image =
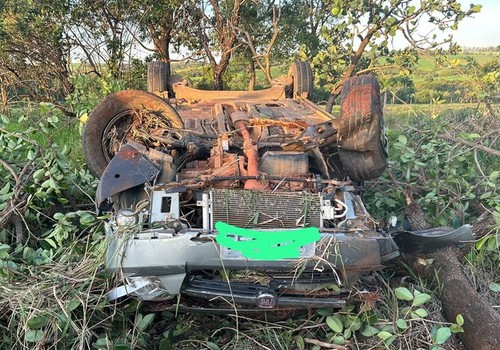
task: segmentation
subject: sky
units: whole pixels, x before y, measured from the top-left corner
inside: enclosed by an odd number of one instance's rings
[[[461,0],[460,3],[467,8],[470,3],[481,4],[482,8],[480,13],[475,14],[473,18],[466,18],[461,22],[459,24],[458,30],[453,32],[454,40],[463,47],[477,47],[500,46],[500,0],[476,0],[469,1]]]
[[[438,38],[443,38],[451,34],[453,35],[453,41],[457,43],[464,48],[489,47],[495,47],[500,46],[500,0],[457,0],[461,3],[463,11],[469,9],[471,4],[477,5],[478,4],[482,5],[481,11],[471,17],[468,17],[459,22],[458,29],[446,31],[444,36],[436,27],[423,19],[420,22],[416,37],[420,34],[422,36],[426,36],[431,33],[436,34]],[[391,48],[400,49],[410,46],[399,31],[391,42]],[[413,0],[413,3],[418,6],[419,0]]]

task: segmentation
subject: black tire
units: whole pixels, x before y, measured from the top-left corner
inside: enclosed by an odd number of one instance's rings
[[[301,97],[303,93],[307,93],[307,99],[311,100],[313,93],[313,76],[311,67],[309,62],[303,61],[297,61],[292,63],[289,69],[288,76],[293,77],[293,84],[291,88],[287,92],[287,97],[292,98]]]
[[[107,97],[98,105],[92,111],[87,119],[83,133],[83,150],[89,169],[99,178],[109,162],[120,146],[128,142],[131,137],[129,133],[133,121],[140,124],[136,128],[146,132],[158,128],[168,126],[176,128],[183,128],[183,123],[175,109],[161,98],[157,96],[143,91],[133,90],[125,90],[113,94]],[[154,118],[142,118],[140,111],[148,111],[148,117],[154,114]]]
[[[151,93],[168,91],[168,79],[170,75],[170,71],[169,66],[167,63],[160,61],[153,61],[148,64],[147,75],[147,91]]]
[[[379,85],[375,77],[371,75],[352,77],[343,84],[341,95],[341,116],[339,122],[340,126],[338,136],[338,154],[346,175],[353,181],[360,181],[372,179],[379,177],[387,167],[387,142],[384,130],[383,112],[380,97],[380,90]]]

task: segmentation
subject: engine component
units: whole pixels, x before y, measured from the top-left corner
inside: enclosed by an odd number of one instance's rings
[[[292,174],[309,174],[309,166],[308,157],[305,153],[301,152],[268,151],[261,157],[259,168],[261,172],[268,174],[281,175],[288,176]]]

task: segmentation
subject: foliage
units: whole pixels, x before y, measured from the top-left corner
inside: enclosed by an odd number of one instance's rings
[[[88,189],[93,187],[94,179],[86,170],[75,171],[72,163],[68,157],[71,150],[67,145],[57,145],[51,141],[52,135],[58,131],[62,123],[62,117],[55,107],[49,104],[41,104],[40,111],[44,117],[27,127],[21,131],[9,131],[9,119],[3,115],[4,126],[0,126],[0,152],[3,156],[1,161],[0,174],[1,178],[0,183],[2,198],[0,206],[1,214],[0,236],[3,242],[7,242],[16,236],[17,243],[22,243],[29,235],[41,239],[40,244],[53,245],[44,236],[53,222],[46,214],[47,209],[57,210],[80,198],[87,198]],[[29,124],[28,116],[22,115],[19,121]],[[43,144],[36,141],[43,135]]]
[[[382,82],[383,86],[390,92],[390,96],[388,97],[392,104],[397,103],[411,103],[415,96],[416,91],[414,83],[412,79],[407,75],[397,75],[389,77],[386,82]]]
[[[118,80],[113,78],[110,73],[104,73],[104,76],[80,73],[71,76],[71,80],[74,86],[74,90],[66,97],[66,104],[68,108],[76,112],[78,117],[90,112],[93,108],[107,96],[112,93],[123,90],[125,86],[124,81]],[[130,78],[133,79],[134,70],[131,74]]]
[[[464,10],[458,0],[429,0],[421,1],[419,7],[410,1],[397,1],[381,0],[368,2],[364,1],[338,0],[331,1],[332,13],[339,21],[329,27],[323,27],[321,34],[327,44],[327,48],[318,53],[314,58],[313,62],[320,74],[318,78],[326,83],[333,95],[326,110],[330,111],[334,98],[340,94],[340,87],[346,79],[361,71],[373,71],[379,69],[379,57],[389,57],[390,66],[400,67],[404,70],[411,69],[418,56],[417,49],[437,48],[440,43],[451,42],[451,38],[440,40],[436,34],[418,37],[415,33],[421,21],[428,21],[441,31],[449,29],[456,29],[460,21],[464,18],[480,11],[482,5],[471,5],[470,9]],[[411,48],[398,52],[389,50],[389,41],[399,33],[407,40]]]
[[[70,18],[68,25],[65,29],[66,34],[72,47],[77,48],[76,52],[79,60],[88,64],[97,75],[101,75],[103,69],[116,79],[120,79],[124,68],[124,63],[126,55],[132,44],[133,37],[130,31],[126,30],[132,12],[130,7],[133,1],[122,0],[118,2],[114,1],[105,1],[80,0],[69,2],[68,14]]]
[[[498,130],[499,122],[497,118],[476,114],[461,115],[456,112],[449,116],[438,116],[434,119],[415,117],[406,125],[400,123],[401,129],[389,131],[388,135],[391,146],[389,160],[391,176],[387,175],[374,184],[370,189],[366,201],[371,213],[380,218],[387,218],[391,215],[398,215],[403,220],[403,209],[406,205],[404,193],[411,192],[434,226],[456,226],[471,221],[479,215],[475,210],[481,204],[488,208],[500,208],[500,194],[498,190],[498,158],[477,148],[458,142],[461,140],[478,144],[478,140],[492,149],[498,149],[498,141],[489,130]]]
[[[145,90],[147,89],[146,83],[147,81],[147,64],[143,61],[139,59],[132,59],[127,70],[123,73],[123,84],[126,89]]]
[[[55,101],[72,89],[68,79],[69,71],[68,61],[69,49],[64,42],[65,36],[64,27],[66,18],[67,8],[65,2],[55,1],[7,0],[0,5],[0,84],[12,96],[28,96],[33,99]]]
[[[288,62],[291,57],[313,60],[318,85],[323,90],[317,96],[323,95],[325,91],[336,91],[347,77],[365,71],[374,71],[384,75],[391,66],[406,76],[419,58],[415,47],[421,48],[424,42],[430,42],[428,47],[435,48],[443,41],[440,36],[416,37],[415,28],[423,21],[431,22],[439,32],[455,28],[462,19],[479,11],[481,5],[471,5],[471,9],[463,9],[456,0],[426,0],[418,7],[408,0],[399,1],[379,0],[375,2],[336,0],[316,1],[284,1],[281,5],[273,1],[249,2],[208,0],[200,2],[173,0],[160,2],[127,0],[119,2],[111,2],[80,0],[64,3],[55,1],[35,2],[28,0],[9,0],[1,9],[4,20],[0,28],[2,99],[7,95],[26,94],[39,100],[62,100],[73,90],[71,60],[77,59],[86,65],[91,72],[104,79],[108,73],[115,79],[125,79],[130,83],[139,82],[139,76],[130,79],[126,62],[138,69],[137,61],[132,60],[136,54],[135,45],[170,64],[172,52],[181,53],[189,59],[204,59],[212,67],[212,80],[219,90],[224,84],[223,78],[234,59],[248,62],[245,68],[255,65],[262,70],[267,80],[271,81],[271,58],[274,65]],[[420,93],[419,100],[456,98],[447,95],[452,87],[448,85]],[[404,35],[414,48],[390,52],[389,43],[395,35]],[[492,73],[484,76],[483,82],[494,91],[496,75]],[[400,89],[397,94],[403,94],[402,99],[407,100],[413,92]],[[255,68],[249,68],[248,73],[253,87]],[[149,40],[155,48],[146,47]],[[228,85],[235,86],[235,79]]]
[[[433,324],[434,311],[437,306],[434,299],[430,294],[422,292],[415,288],[410,289],[406,287],[395,287],[394,292],[384,295],[378,295],[374,293],[365,293],[361,298],[366,298],[359,305],[349,304],[340,310],[333,310],[329,308],[317,310],[314,322],[321,327],[313,333],[306,330],[298,333],[293,338],[299,349],[304,349],[304,344],[311,338],[320,339],[327,344],[334,344],[339,347],[355,343],[358,348],[422,348],[426,343],[425,336],[438,350],[440,345],[445,344],[453,333],[462,332],[463,318],[458,315],[456,324],[446,324],[439,321]],[[425,335],[421,333],[417,339],[410,334],[426,326],[433,329]],[[374,300],[378,301],[376,309],[373,304]]]

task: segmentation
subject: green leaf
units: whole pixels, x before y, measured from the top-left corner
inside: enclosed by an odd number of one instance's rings
[[[413,295],[410,290],[409,290],[405,287],[399,287],[395,289],[395,294],[398,299],[403,300],[409,301],[413,300]]]
[[[165,338],[160,342],[159,346],[159,350],[171,350],[172,346],[170,339],[166,338]]]
[[[295,336],[293,338],[298,349],[303,350],[301,349],[305,349],[305,343],[303,337],[299,335]]]
[[[46,169],[39,169],[34,172],[33,177],[35,180],[39,180],[44,176],[45,170]]]
[[[457,314],[456,318],[456,322],[459,326],[463,326],[464,324],[464,319],[462,315],[461,314]]]
[[[65,215],[64,214],[60,212],[56,212],[53,216],[54,219],[58,221],[59,221],[65,217]]]
[[[57,244],[53,239],[49,238],[46,238],[42,241],[44,241],[49,244],[49,245],[55,249],[57,249]]]
[[[352,315],[348,315],[346,320],[345,323],[345,327],[350,329],[354,332],[360,329],[362,325],[362,323],[361,319],[357,316]]]
[[[368,325],[367,324],[361,332],[362,335],[368,337],[373,336],[379,333],[380,332],[378,328]]]
[[[39,316],[34,316],[30,318],[27,322],[28,327],[31,329],[39,329],[44,327],[48,322],[48,318],[45,316],[41,315]]]
[[[393,336],[392,334],[386,331],[382,331],[377,334],[377,335],[380,339],[384,340],[388,339]]]
[[[343,332],[343,338],[348,339],[352,337],[352,329],[350,328],[345,328]]]
[[[396,323],[397,327],[403,330],[407,328],[408,328],[408,324],[407,324],[406,320],[402,319],[398,319]]]
[[[206,344],[206,346],[212,350],[220,350],[220,348],[216,343],[208,341]]]
[[[435,338],[435,342],[437,345],[441,345],[445,343],[449,338],[452,334],[450,329],[447,327],[442,327],[437,330]]]
[[[406,136],[402,135],[399,135],[398,138],[399,143],[403,144],[401,145],[405,145],[407,144],[407,140]]]
[[[500,284],[493,282],[489,284],[489,289],[494,292],[500,292]]]
[[[28,342],[35,343],[39,342],[42,338],[44,334],[44,332],[40,330],[31,330],[27,332],[25,336],[25,340]]]
[[[412,306],[417,307],[422,305],[426,303],[431,300],[431,296],[425,293],[421,293],[421,294],[415,296],[413,302],[412,301]]]
[[[68,306],[68,311],[70,312],[76,309],[81,304],[79,300],[74,299],[72,300],[71,300]]]
[[[471,11],[475,13],[477,13],[481,11],[482,7],[483,6],[479,4],[475,5],[471,4]]]
[[[463,327],[460,326],[456,324],[452,324],[449,328],[450,328],[450,331],[454,334],[459,333],[463,333],[464,331]]]
[[[414,313],[419,317],[424,318],[428,316],[428,312],[424,309],[423,308],[419,308],[417,309],[412,313]]]
[[[341,333],[343,330],[343,326],[342,322],[339,317],[335,316],[328,316],[326,320],[327,325],[334,331],[338,333]]]
[[[2,188],[0,191],[0,195],[3,195],[9,193],[11,187],[10,182],[7,182]]]
[[[332,340],[333,343],[339,345],[345,345],[346,342],[344,337],[339,335],[340,336],[335,336]]]
[[[153,320],[155,315],[154,313],[151,313],[144,316],[141,315],[143,314],[140,314],[136,323],[136,328],[137,326],[138,330],[142,332],[143,331],[148,327]]]
[[[316,310],[317,313],[322,316],[329,316],[333,314],[333,309],[331,308],[324,308]]]
[[[5,259],[9,257],[9,254],[10,246],[6,244],[1,243],[0,246],[0,259]]]

